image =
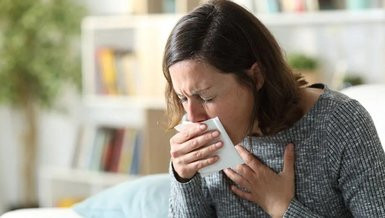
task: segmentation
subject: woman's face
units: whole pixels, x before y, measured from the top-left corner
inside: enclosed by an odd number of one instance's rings
[[[218,116],[234,144],[240,143],[246,135],[250,122],[253,105],[253,94],[247,87],[240,84],[236,79],[235,74],[227,74],[223,73],[214,67],[201,61],[191,60],[185,60],[176,63],[169,68],[174,90],[178,96],[183,106],[189,120],[193,122],[201,122],[214,117]]]

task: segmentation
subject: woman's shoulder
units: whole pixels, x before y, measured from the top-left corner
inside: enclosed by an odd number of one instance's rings
[[[368,111],[364,108],[360,102],[356,100],[351,98],[340,92],[330,89],[326,87],[324,97],[323,95],[325,108],[323,120],[324,124],[324,130],[328,134],[327,138],[331,140],[332,139],[338,141],[346,141],[347,139],[351,140],[353,136],[361,137],[363,133],[364,134],[371,134],[370,132],[375,130],[373,121]]]
[[[324,92],[320,97],[320,101],[325,113],[330,116],[333,117],[335,116],[340,117],[352,118],[353,113],[354,114],[364,114],[365,116],[369,116],[369,115],[366,110],[357,100],[353,99],[342,93],[338,91],[331,89],[325,85],[324,86]]]
[[[346,95],[338,91],[334,90],[330,88],[326,85],[324,85],[324,92],[322,96],[325,100],[329,101],[331,104],[336,105],[340,105],[342,106],[347,104],[350,102],[355,101]]]
[[[373,123],[371,117],[367,111],[357,100],[353,99],[342,93],[338,91],[333,90],[329,88],[325,84],[324,92],[319,98],[318,105],[315,109],[315,121],[317,124],[319,130],[323,132],[325,137],[329,140],[342,141],[346,141],[346,137],[351,136],[359,128],[363,128],[372,129]]]

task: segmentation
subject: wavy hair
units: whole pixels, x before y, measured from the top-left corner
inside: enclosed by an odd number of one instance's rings
[[[270,135],[293,125],[303,114],[298,104],[300,88],[307,84],[301,75],[293,73],[285,60],[280,47],[268,29],[253,15],[245,9],[235,3],[225,0],[215,0],[201,5],[178,21],[170,34],[165,47],[163,62],[163,72],[167,82],[165,95],[167,104],[167,114],[169,119],[168,128],[172,128],[178,124],[184,113],[183,107],[174,91],[169,69],[173,64],[185,60],[196,60],[205,62],[215,67],[224,73],[235,74],[239,83],[248,87],[254,95],[254,101],[252,118],[249,125],[249,134],[256,124],[263,135]],[[256,62],[264,79],[263,86],[257,91],[255,79],[248,75],[247,70]]]

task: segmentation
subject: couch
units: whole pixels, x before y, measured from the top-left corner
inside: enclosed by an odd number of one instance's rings
[[[168,201],[170,189],[169,174],[155,174],[153,175],[145,176],[135,180],[122,183],[107,189],[77,204],[71,208],[49,208],[27,209],[23,209],[9,212],[2,215],[1,218],[79,218],[83,217],[92,218],[131,218],[156,218],[167,217],[168,209]]]

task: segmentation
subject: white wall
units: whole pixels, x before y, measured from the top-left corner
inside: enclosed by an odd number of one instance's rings
[[[67,111],[40,111],[38,120],[39,124],[38,146],[39,144],[38,157],[38,162],[39,166],[59,166],[68,167],[71,163],[73,149],[75,145],[81,107],[81,100],[79,95],[73,87],[66,87],[58,99],[58,107]],[[20,163],[22,143],[21,136],[24,126],[24,122],[18,112],[12,108],[5,106],[1,106],[0,109],[0,194],[0,214],[12,204],[17,204],[22,197],[22,192],[20,170]]]
[[[58,105],[60,110],[45,111],[41,113],[39,131],[39,146],[40,144],[39,161],[40,165],[52,165],[65,167],[69,167],[71,164],[73,154],[73,150],[76,143],[76,139],[80,121],[82,107],[80,94],[72,87],[66,87],[63,91],[59,99]]]
[[[11,110],[7,107],[1,106],[0,109],[0,179],[0,190],[1,202],[0,209],[5,209],[11,202],[15,202],[19,199],[19,195],[18,191],[20,178],[18,174],[19,170],[19,157],[21,145],[20,135],[19,133],[22,129],[22,122],[19,115],[15,111]]]

